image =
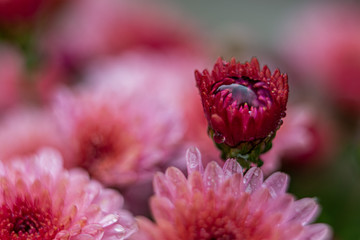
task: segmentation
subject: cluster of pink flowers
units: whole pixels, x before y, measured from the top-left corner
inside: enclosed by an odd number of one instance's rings
[[[280,172],[273,173],[288,152],[296,153],[295,157],[314,154],[309,149],[318,135],[307,132],[314,122],[311,117],[298,121],[297,115],[281,128],[285,119],[289,89],[287,75],[277,69],[272,73],[266,65],[262,69],[256,58],[242,64],[233,58],[228,62],[219,57],[212,71],[194,71],[209,66],[210,46],[201,42],[202,36],[189,24],[184,23],[169,10],[117,0],[90,0],[68,1],[17,0],[13,1],[0,1],[0,30],[8,43],[0,42],[0,239],[9,240],[49,239],[74,240],[86,239],[179,240],[203,239],[252,240],[327,240],[331,238],[331,228],[325,224],[312,224],[320,209],[314,198],[298,199],[286,192],[290,176]]]

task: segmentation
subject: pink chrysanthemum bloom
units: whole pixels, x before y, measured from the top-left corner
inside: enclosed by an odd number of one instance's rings
[[[132,96],[128,98],[121,96],[118,91],[114,92],[110,89],[91,89],[85,87],[76,94],[64,91],[58,94],[58,101],[54,108],[58,116],[57,120],[67,140],[64,145],[68,146],[68,158],[64,160],[66,168],[81,167],[87,170],[91,176],[108,186],[125,188],[138,181],[151,178],[158,169],[160,163],[166,159],[173,144],[175,144],[182,135],[181,124],[177,118],[165,110],[154,101],[153,104],[144,106],[150,99],[145,96],[135,99]]]
[[[286,107],[288,96],[288,90],[287,75],[281,73],[277,68],[272,75],[266,64],[261,71],[258,61],[254,58],[249,62],[242,64],[237,62],[233,57],[229,63],[219,58],[210,74],[208,70],[204,70],[202,74],[198,71],[195,71],[196,82],[200,93],[205,114],[209,127],[209,133],[224,154],[222,158],[226,159],[231,157],[238,158],[239,155],[243,155],[253,151],[257,147],[255,151],[261,153],[269,148],[268,144],[274,136],[276,131],[280,126],[282,122],[281,118],[285,116]],[[260,143],[264,143],[268,146],[260,146]]]
[[[173,167],[169,168],[165,174],[159,173],[154,178],[154,186],[156,194],[151,200],[152,210],[156,224],[142,217],[138,219],[140,226],[140,232],[136,234],[134,239],[189,240],[215,239],[248,240],[295,240],[311,239],[316,240],[330,239],[331,229],[326,224],[309,224],[318,211],[318,206],[314,199],[308,198],[297,200],[286,192],[289,177],[285,173],[276,172],[264,181],[262,171],[258,168],[251,168],[244,176],[241,166],[233,159],[227,160],[222,169],[217,163],[212,162],[204,169],[201,162],[200,153],[197,149],[189,149],[187,155],[188,179],[179,170]]]
[[[30,239],[48,240],[57,239],[69,240],[74,239],[127,239],[136,229],[136,224],[131,214],[121,209],[123,202],[122,196],[113,190],[103,188],[98,182],[90,180],[88,175],[84,171],[77,169],[66,171],[62,168],[61,158],[53,150],[43,150],[39,154],[25,159],[15,159],[10,162],[4,163],[0,161],[0,180],[1,184],[0,205],[0,239],[4,240],[17,239],[21,240]]]

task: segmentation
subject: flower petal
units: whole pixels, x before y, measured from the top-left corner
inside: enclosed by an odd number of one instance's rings
[[[302,239],[307,240],[314,240],[312,239],[321,240],[330,240],[331,238],[332,232],[331,228],[327,225],[323,224],[313,224],[311,225],[305,226],[304,232],[302,236]]]
[[[221,168],[216,162],[210,162],[206,167],[203,178],[204,184],[205,189],[210,190],[210,189],[215,191],[219,188],[221,183],[222,183],[224,176],[223,170]]]
[[[275,198],[280,195],[285,193],[288,185],[289,179],[288,175],[280,172],[276,172],[266,179],[264,183],[264,186],[269,189],[269,191],[272,197]]]
[[[236,173],[242,173],[243,171],[241,165],[234,159],[228,159],[225,163],[223,167],[223,170],[225,177],[229,177]]]
[[[187,149],[186,155],[187,169],[188,175],[195,171],[203,172],[203,167],[201,159],[201,154],[199,150],[195,147],[194,147]]]
[[[259,189],[263,183],[263,174],[260,168],[257,168],[255,167],[248,170],[244,177],[244,182],[246,187],[245,191],[249,193],[252,193]]]
[[[315,200],[311,198],[303,198],[305,199],[301,199],[294,202],[294,206],[293,207],[292,212],[289,217],[289,221],[294,221],[298,222],[303,225],[304,225],[310,222],[315,217],[318,212],[318,206]]]

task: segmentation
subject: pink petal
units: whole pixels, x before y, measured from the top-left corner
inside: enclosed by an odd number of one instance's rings
[[[201,159],[201,154],[199,150],[195,147],[194,147],[187,149],[186,155],[187,169],[188,175],[195,171],[203,172],[203,167]]]
[[[269,193],[268,189],[264,188],[259,188],[259,189],[251,194],[251,200],[249,203],[249,208],[255,211],[259,209],[265,209],[269,200],[271,197],[270,193]]]
[[[96,239],[101,239],[102,235],[103,235],[104,231],[103,227],[99,224],[89,224],[82,229],[82,233],[85,234],[89,234],[91,236],[96,237]]]
[[[107,215],[99,221],[99,225],[100,223],[102,227],[107,227],[117,222],[119,218],[120,217],[116,214],[109,214]]]
[[[270,212],[274,212],[274,213],[278,212],[282,214],[284,220],[288,218],[288,214],[290,213],[292,205],[293,205],[294,201],[294,197],[288,194],[284,195],[283,195],[277,198],[271,206]]]
[[[68,231],[64,230],[63,230],[58,233],[57,234],[55,238],[55,240],[68,240],[70,236]]]
[[[122,208],[124,201],[123,197],[116,192],[116,191],[110,189],[106,189],[104,190],[103,190],[101,195],[101,199],[102,200],[98,201],[98,205],[105,211],[108,212],[117,211],[117,210]]]
[[[223,167],[224,176],[229,177],[236,173],[241,173],[243,172],[242,168],[238,162],[234,159],[228,159],[225,163]]]
[[[285,174],[280,172],[276,172],[266,179],[264,183],[264,186],[268,188],[270,193],[273,198],[275,198],[280,195],[285,193],[288,185],[289,179],[288,175]]]
[[[280,238],[285,240],[289,239],[289,240],[291,239],[302,240],[302,238],[299,238],[303,232],[303,227],[299,224],[290,224],[290,225],[285,227],[282,234],[282,238]]]
[[[153,181],[154,192],[159,196],[171,199],[172,197],[171,192],[169,189],[168,181],[163,173],[158,172],[158,173],[155,174]]]
[[[154,217],[157,221],[165,220],[166,221],[172,221],[173,219],[172,214],[174,207],[172,203],[171,203],[169,199],[162,197],[154,197],[150,199],[150,203],[152,211],[152,213]]]
[[[332,235],[332,231],[330,227],[328,225],[324,224],[313,224],[311,225],[305,226],[304,232],[302,236],[302,239],[305,240],[315,240],[313,239],[320,240],[330,240]]]
[[[290,217],[289,221],[294,221],[298,222],[303,225],[307,224],[308,223],[315,217],[318,212],[318,205],[314,199],[308,198],[304,198],[294,202],[292,212],[289,217]]]
[[[193,193],[197,191],[202,192],[204,191],[204,187],[203,180],[202,176],[200,172],[193,172],[189,177],[189,184]]]
[[[96,240],[96,238],[88,234],[81,234],[71,237],[71,240]]]
[[[256,190],[260,188],[263,182],[263,174],[260,168],[252,167],[254,168],[249,169],[245,175],[244,177],[244,181],[246,188],[245,192],[252,193],[256,191]]]
[[[185,198],[187,197],[189,192],[187,184],[187,180],[183,174],[180,170],[174,167],[171,167],[167,169],[166,174],[165,174],[168,180],[173,184],[174,188],[175,189],[171,188],[170,191],[171,191],[174,198]]]
[[[243,178],[242,174],[238,173],[233,175],[232,176],[232,177],[226,180],[226,181],[222,186],[222,194],[234,197],[234,198],[238,198],[243,194],[244,190]]]
[[[205,189],[210,190],[210,189],[216,191],[220,186],[223,180],[224,176],[224,174],[222,168],[215,162],[210,162],[206,167],[203,177],[203,180]]]

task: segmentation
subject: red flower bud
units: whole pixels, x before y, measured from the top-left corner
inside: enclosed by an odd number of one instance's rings
[[[205,114],[209,127],[209,133],[217,144],[219,146],[241,149],[240,154],[248,154],[256,146],[265,140],[269,142],[274,136],[276,131],[280,126],[285,115],[286,106],[288,98],[288,89],[287,75],[281,73],[277,68],[272,75],[266,64],[260,71],[259,63],[256,58],[242,64],[232,58],[229,63],[219,58],[210,74],[208,70],[204,70],[202,74],[198,71],[195,71],[196,82],[200,93]],[[260,152],[265,152],[263,148]]]

